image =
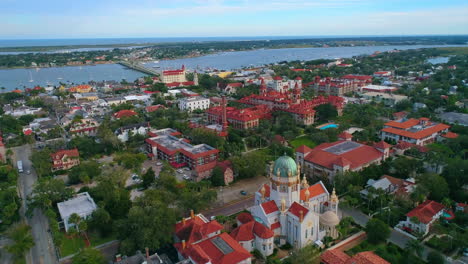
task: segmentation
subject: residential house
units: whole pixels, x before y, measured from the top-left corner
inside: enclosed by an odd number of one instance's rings
[[[381,131],[380,136],[382,140],[392,140],[396,142],[403,141],[417,145],[422,146],[432,143],[436,141],[437,137],[448,132],[450,126],[442,123],[434,122],[425,117],[417,119],[412,119],[396,121],[391,121],[384,124],[384,127]]]
[[[80,164],[79,154],[78,149],[74,148],[76,149],[64,150],[60,150],[50,155],[52,159],[53,164],[52,167],[52,171],[65,170],[71,169],[71,168]]]
[[[386,175],[384,175],[378,180],[369,179],[367,182],[366,188],[360,192],[361,196],[366,199],[368,198],[369,194],[369,188],[373,188],[377,190],[382,190],[388,194],[394,194],[399,197],[404,198],[408,198],[409,194],[413,192],[416,186],[414,180],[415,179],[409,179],[405,180],[393,177]]]
[[[137,135],[141,135],[145,136],[151,128],[149,122],[142,122],[144,123],[133,124],[127,125],[120,128],[115,131],[115,134],[120,141],[123,142],[127,142],[130,136]]]
[[[93,199],[88,192],[78,193],[74,198],[63,202],[57,203],[57,208],[58,206],[59,213],[64,225],[65,231],[68,232],[70,228],[75,226],[75,224],[69,221],[72,214],[76,214],[84,220],[88,219],[97,208],[97,207]]]
[[[127,117],[135,116],[138,114],[135,111],[131,110],[121,110],[113,114],[113,117],[117,119],[122,119],[120,118]]]
[[[233,230],[230,234],[241,246],[249,252],[251,252],[256,249],[265,257],[273,254],[274,246],[274,241],[275,234],[272,230],[261,223],[255,220],[253,216],[249,213],[243,212],[236,217],[238,227]]]
[[[218,81],[217,85],[217,89],[222,92],[226,94],[235,94],[237,91],[237,89],[244,87],[244,84],[240,82],[232,83],[219,83]]]
[[[96,120],[92,119],[82,119],[78,121],[73,123],[72,123],[69,129],[69,133],[70,133],[72,137],[81,136],[94,136],[96,135],[99,124]]]
[[[372,251],[368,251],[360,252],[351,257],[342,251],[338,249],[331,249],[326,251],[321,255],[320,260],[320,264],[389,264],[391,263],[377,255]]]
[[[437,202],[431,200],[427,200],[420,204],[415,208],[406,214],[406,218],[404,221],[400,221],[397,227],[411,233],[416,232],[425,235],[430,231],[432,224],[440,218],[444,212],[445,206]]]

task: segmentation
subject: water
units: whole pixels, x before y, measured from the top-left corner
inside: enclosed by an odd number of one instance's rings
[[[0,70],[0,87],[5,87],[6,91],[15,89],[16,88],[33,87],[37,85],[45,86],[50,85],[59,85],[60,83],[75,84],[87,83],[92,80],[96,81],[111,80],[121,81],[122,79],[126,79],[128,81],[132,81],[146,74],[140,72],[128,69],[125,67],[118,64],[101,64],[103,65],[89,66],[76,66],[47,68],[27,69],[12,69]]]
[[[336,124],[328,124],[319,128],[321,130],[325,130],[331,128],[336,128],[339,126]]]
[[[429,59],[427,61],[432,64],[437,64],[448,63],[449,59],[449,57],[437,57]]]
[[[161,70],[180,68],[182,64],[191,69],[200,69],[215,68],[221,70],[225,70],[238,69],[243,67],[258,66],[282,61],[301,60],[311,60],[323,58],[328,59],[352,57],[358,55],[371,54],[377,51],[387,51],[395,49],[403,50],[407,49],[426,48],[439,46],[430,46],[415,45],[411,46],[385,46],[351,47],[315,48],[273,49],[235,52],[226,52],[199,57],[182,59],[161,61],[158,63],[145,63],[146,67],[158,65]],[[0,87],[4,86],[8,90],[12,90],[16,88],[31,87],[35,85],[58,85],[59,83],[68,81],[76,83],[81,83],[91,81],[114,80],[119,81],[122,79],[132,81],[146,74],[131,70],[127,70],[122,66],[115,64],[75,67],[42,68],[38,70],[34,69],[10,69],[0,70]]]

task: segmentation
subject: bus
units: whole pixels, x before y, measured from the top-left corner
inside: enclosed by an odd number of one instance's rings
[[[23,171],[23,164],[21,160],[17,161],[17,167],[19,172],[22,173]]]

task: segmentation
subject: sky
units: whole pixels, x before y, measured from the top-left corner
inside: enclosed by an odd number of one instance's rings
[[[349,35],[435,35],[468,34],[468,0],[300,0],[76,0],[0,0],[0,39],[82,38],[161,37],[218,37],[241,36],[326,36]]]

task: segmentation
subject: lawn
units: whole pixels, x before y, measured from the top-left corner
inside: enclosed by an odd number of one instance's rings
[[[307,136],[302,136],[288,142],[290,143],[290,144],[294,149],[300,146],[305,145],[311,148],[314,148],[317,144],[313,141]]]
[[[85,247],[85,244],[84,237],[82,236],[70,238],[65,236],[65,234],[64,233],[64,238],[62,243],[60,247],[60,253],[61,257],[64,257],[78,252],[80,249]],[[102,244],[116,239],[115,235],[110,235],[107,237],[102,237],[97,233],[93,232],[89,232],[88,234],[91,245],[92,246],[94,247]]]

